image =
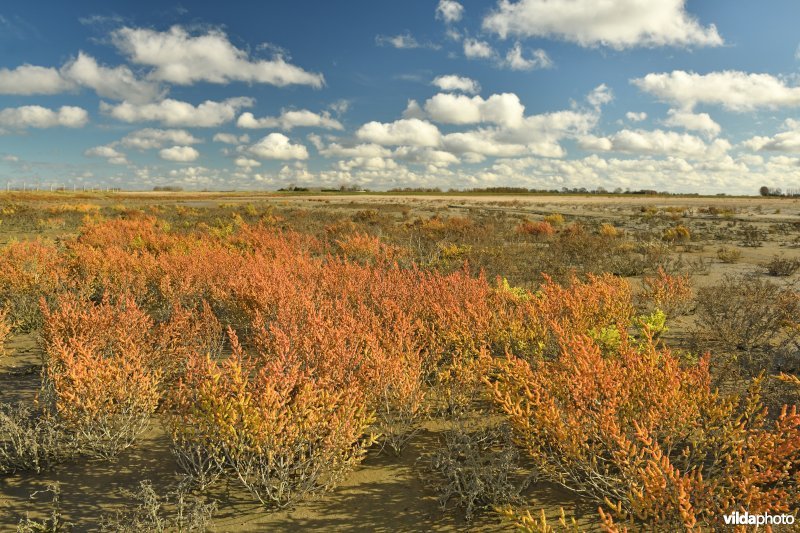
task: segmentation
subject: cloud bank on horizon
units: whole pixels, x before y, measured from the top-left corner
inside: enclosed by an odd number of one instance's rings
[[[768,10],[749,3],[625,0],[598,3],[590,0],[445,0],[389,4],[359,0],[342,5],[310,0],[278,6],[237,2],[187,9],[150,0],[118,3],[101,13],[89,0],[66,4],[53,2],[46,18],[41,7],[13,1],[0,6],[0,179],[10,185],[107,186],[138,190],[173,184],[189,189],[274,189],[288,185],[332,187],[358,185],[377,190],[400,187],[474,188],[485,187],[652,189],[680,192],[755,194],[761,185],[786,188],[800,187],[800,54],[800,37],[791,23],[800,15],[800,4],[787,0],[771,3]]]

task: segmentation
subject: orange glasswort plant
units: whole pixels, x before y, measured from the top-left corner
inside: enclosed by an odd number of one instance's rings
[[[688,274],[680,275],[672,275],[665,272],[660,266],[656,275],[643,277],[643,290],[641,294],[641,298],[656,308],[661,310],[670,316],[678,316],[687,312],[692,300],[692,292],[690,279]]]
[[[629,323],[634,314],[634,308],[631,302],[631,287],[626,281],[609,274],[598,276],[589,274],[586,281],[582,281],[573,276],[570,285],[562,285],[553,281],[549,276],[543,275],[545,281],[536,292],[525,298],[505,292],[504,297],[512,300],[512,305],[497,306],[496,316],[500,317],[494,329],[501,348],[493,350],[496,355],[503,355],[508,350],[520,357],[535,361],[543,355],[553,358],[558,352],[557,331],[580,332],[597,337],[611,331],[617,331],[619,327]]]
[[[283,507],[307,494],[336,485],[343,474],[360,461],[372,441],[362,437],[372,419],[357,389],[344,387],[334,390],[315,381],[297,365],[286,359],[268,362],[248,356],[240,346],[234,333],[230,332],[233,352],[229,358],[216,363],[206,356],[190,359],[184,380],[179,383],[172,399],[171,411],[166,420],[179,463],[194,478],[207,483],[223,473],[231,473],[264,505]]]
[[[41,400],[48,411],[74,432],[83,451],[105,457],[109,457],[130,446],[147,425],[158,403],[161,371],[153,365],[154,355],[149,338],[152,322],[129,297],[112,304],[107,298],[98,304],[87,304],[74,297],[62,297],[53,311],[42,302],[45,325],[43,332],[44,364]]]
[[[35,326],[43,317],[44,378],[40,401],[46,412],[76,436],[87,453],[109,456],[130,445],[155,415],[165,421],[179,465],[202,488],[223,477],[240,481],[262,504],[280,507],[337,484],[345,472],[357,465],[373,440],[398,454],[420,427],[420,421],[437,400],[451,414],[485,406],[487,394],[512,423],[517,441],[543,475],[602,504],[607,526],[648,523],[665,528],[712,526],[724,512],[781,512],[797,507],[799,429],[797,412],[788,407],[772,421],[761,409],[756,386],[745,399],[722,396],[711,389],[708,356],[689,366],[646,336],[633,338],[635,315],[630,284],[614,275],[588,275],[563,286],[547,276],[535,291],[512,286],[502,279],[494,286],[465,268],[451,272],[396,264],[407,256],[374,237],[348,230],[322,239],[265,225],[247,225],[241,217],[177,231],[152,217],[129,212],[125,219],[90,222],[77,237],[57,244],[25,243],[0,250],[0,304],[9,310],[9,320]],[[648,298],[661,308],[684,305],[690,293],[685,278],[661,272],[645,281]],[[437,217],[410,223],[437,240],[475,230],[470,219]],[[577,249],[586,237],[610,243],[573,225],[559,231]],[[45,299],[33,312],[25,308],[32,299]],[[536,245],[555,245],[560,237]]]
[[[51,302],[55,297],[68,277],[68,272],[62,258],[55,246],[36,241],[9,244],[0,250],[0,305],[5,306],[16,329],[28,332],[41,326],[41,315],[38,303],[42,297]]]
[[[602,517],[608,529],[616,529],[614,522],[648,523],[663,528],[695,528],[719,524],[723,515],[738,510],[752,513],[791,512],[800,504],[797,488],[800,465],[800,417],[794,408],[785,408],[776,421],[770,422],[759,400],[758,382],[745,399],[723,397],[711,390],[707,356],[698,364],[685,369],[668,350],[658,350],[648,338],[634,343],[623,333],[618,349],[604,353],[590,337],[555,326],[561,351],[558,358],[531,363],[514,357],[496,362],[497,377],[491,384],[495,403],[507,414],[515,430],[517,441],[528,453],[543,476],[602,504]]]
[[[371,263],[383,261],[392,261],[401,255],[401,251],[398,247],[392,246],[382,243],[378,237],[374,237],[361,233],[355,233],[334,241],[341,255],[359,263]]]
[[[555,234],[555,229],[551,223],[547,221],[533,221],[525,220],[518,225],[516,229],[518,233],[523,235],[544,236],[551,236]]]
[[[190,358],[198,354],[217,358],[221,356],[224,342],[223,328],[207,302],[203,301],[198,309],[188,309],[177,305],[173,306],[169,319],[159,324],[152,330],[151,341],[153,347],[151,365],[161,373],[161,383],[166,395],[169,390],[185,372],[186,365]]]

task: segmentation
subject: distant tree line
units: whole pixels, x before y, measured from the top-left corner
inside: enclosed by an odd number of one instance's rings
[[[153,187],[153,191],[156,192],[182,192],[184,189],[180,186],[169,185],[167,186],[157,186]]]
[[[642,189],[636,190],[617,188],[611,191],[601,187],[590,189],[583,187],[578,188],[544,189],[504,186],[492,187],[464,189],[450,188],[447,192],[454,193],[458,192],[492,194],[524,194],[528,193],[543,194],[619,194],[642,195],[663,195],[698,196],[698,193],[673,193],[648,189]],[[443,193],[442,189],[437,187],[433,188],[416,188],[407,187],[403,188],[393,188],[387,192],[402,193]]]
[[[431,188],[413,187],[405,187],[403,188],[393,188],[388,190],[387,192],[394,193],[439,193],[443,192],[441,188],[437,187]]]
[[[336,188],[308,187],[298,186],[294,184],[278,189],[279,192],[369,192],[369,190],[359,185],[351,184],[344,184],[340,185]]]
[[[766,186],[762,186],[759,190],[760,195],[766,197],[800,197],[800,189],[788,189],[784,192],[781,188],[773,188]]]

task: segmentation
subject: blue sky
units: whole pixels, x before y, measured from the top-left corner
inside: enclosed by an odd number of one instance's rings
[[[180,185],[187,189],[275,189],[286,185],[468,188],[485,186],[644,188],[682,192],[753,194],[761,186],[800,188],[800,31],[800,3],[789,0],[758,3],[741,0],[618,0],[601,3],[591,0],[355,1],[209,2],[200,5],[145,1],[5,2],[0,7],[0,184],[107,186],[146,190],[159,185]]]

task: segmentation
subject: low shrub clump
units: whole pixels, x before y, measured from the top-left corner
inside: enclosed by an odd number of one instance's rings
[[[356,233],[335,241],[340,254],[352,260],[362,263],[373,263],[376,261],[381,261],[392,260],[399,257],[399,250],[395,247],[387,245],[381,242],[377,237],[373,237],[362,233]]]
[[[728,264],[732,264],[737,262],[741,257],[743,253],[739,250],[734,248],[726,247],[720,247],[716,253],[717,258],[722,262]]]
[[[195,531],[202,532],[210,530],[213,526],[212,517],[217,508],[216,502],[206,503],[204,499],[195,495],[190,495],[183,486],[163,494],[158,494],[149,480],[140,481],[138,490],[129,495],[138,502],[133,508],[124,512],[117,512],[115,516],[102,517],[100,531],[119,533],[133,533],[155,531]]]
[[[48,492],[52,494],[49,511],[49,517],[43,520],[39,520],[31,519],[28,514],[18,522],[17,533],[28,533],[51,532],[71,531],[75,524],[66,521],[62,513],[61,506],[61,491],[59,482],[48,483],[46,490],[40,492]]]
[[[190,362],[186,375],[175,392],[167,422],[175,453],[181,466],[190,477],[204,483],[220,475],[230,475],[242,483],[259,502],[267,506],[284,507],[311,493],[335,486],[345,472],[360,462],[372,439],[362,437],[373,419],[355,388],[331,389],[317,382],[305,371],[288,361],[261,362],[245,353],[233,336],[233,354],[223,361],[215,362],[206,357],[198,357]]]
[[[562,226],[565,222],[565,218],[562,214],[558,213],[552,213],[552,214],[545,216],[543,220],[548,223],[555,227]]]
[[[763,265],[767,274],[771,276],[782,277],[791,276],[800,269],[800,260],[795,259],[791,259],[776,255],[771,258],[768,262]]]
[[[515,528],[522,533],[551,533],[560,532],[579,533],[580,531],[578,524],[574,517],[568,517],[562,506],[559,516],[553,520],[548,520],[545,510],[541,509],[538,513],[532,514],[530,509],[517,509],[510,506],[498,507],[498,512],[507,524]]]
[[[147,428],[150,416],[156,409],[160,396],[159,385],[162,372],[153,366],[154,350],[148,338],[153,327],[150,318],[129,298],[113,303],[106,299],[99,304],[84,304],[75,298],[63,298],[55,310],[43,309],[45,324],[43,335],[45,364],[41,398],[49,412],[75,434],[81,444],[82,450],[105,457],[113,456],[133,444],[137,436]]]
[[[520,453],[512,441],[507,427],[502,425],[471,422],[459,426],[445,432],[441,438],[437,450],[427,458],[428,467],[435,481],[433,486],[439,495],[439,502],[443,510],[453,501],[464,510],[466,521],[471,521],[473,514],[477,511],[521,502],[521,494],[532,478],[522,469]]]
[[[602,223],[598,229],[598,233],[604,237],[615,238],[621,235],[622,232],[618,228],[611,224],[607,223]]]
[[[741,226],[738,234],[741,240],[740,244],[745,247],[749,247],[753,248],[757,247],[761,247],[766,239],[766,232],[751,224],[746,224]]]
[[[600,503],[602,520],[610,530],[617,523],[645,523],[672,530],[719,525],[720,517],[743,507],[754,513],[790,513],[800,502],[795,476],[800,468],[800,417],[795,408],[785,408],[774,422],[768,420],[759,400],[758,381],[745,398],[724,397],[711,390],[707,356],[695,365],[685,367],[667,350],[657,350],[647,338],[637,341],[624,337],[617,350],[603,351],[589,337],[574,333],[564,333],[559,340],[561,354],[555,359],[533,363],[513,357],[498,361],[496,379],[492,384],[496,404],[508,415],[518,443],[525,449],[541,475]]]
[[[670,316],[677,316],[686,313],[689,309],[693,296],[689,274],[679,275],[667,274],[661,266],[655,276],[644,276],[643,281],[643,289],[641,297],[655,308],[660,309]]]
[[[17,331],[28,332],[39,328],[43,324],[40,309],[40,301],[43,297],[47,302],[52,302],[61,289],[68,276],[66,267],[56,247],[37,241],[11,243],[0,250],[0,306],[6,310],[7,318]]]
[[[74,444],[57,420],[21,404],[4,404],[0,405],[0,475],[13,474],[20,472],[28,472],[41,473],[75,454]]]
[[[685,226],[680,224],[670,228],[666,229],[663,233],[662,238],[665,241],[673,243],[680,242],[688,242],[691,238],[691,233],[689,229]]]
[[[793,325],[800,310],[800,299],[796,292],[755,276],[726,276],[719,284],[699,288],[696,301],[697,325],[693,333],[694,342],[699,348],[715,350],[715,362],[723,365],[732,363],[751,375],[756,375],[764,369],[770,369],[771,365],[765,358],[771,357],[800,333]]]
[[[517,227],[517,232],[522,235],[541,236],[545,237],[555,235],[555,230],[552,224],[546,220],[544,221],[527,221],[527,220],[520,223]]]

